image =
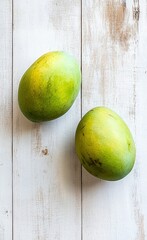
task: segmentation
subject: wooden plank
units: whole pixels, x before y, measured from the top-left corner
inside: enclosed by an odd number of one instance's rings
[[[75,104],[66,115],[52,122],[40,124],[31,123],[24,118],[20,112],[17,101],[17,91],[19,80],[24,72],[34,60],[44,53],[53,50],[65,50],[76,56],[80,62],[80,40],[81,36],[80,29],[80,0],[69,1],[57,0],[59,1],[49,0],[42,1],[38,0],[26,1],[14,0],[14,96],[14,119],[13,123],[14,129],[14,220],[14,240],[24,240],[28,239],[37,240],[46,240],[50,239],[71,240],[80,239],[81,235],[81,174],[80,165],[75,155],[74,146],[74,132],[80,118],[80,94],[78,97]]]
[[[146,43],[147,39],[147,32],[145,29],[147,24],[146,1],[135,1],[127,1],[111,0],[107,1],[83,0],[82,17],[82,30],[83,34],[82,41],[82,67],[83,71],[82,98],[82,110],[84,115],[91,107],[103,105],[107,106],[119,113],[128,124],[135,138],[137,146],[137,161],[134,169],[127,177],[120,181],[114,182],[101,181],[91,176],[83,168],[82,181],[82,206],[83,228],[82,234],[84,240],[94,240],[98,239],[105,240],[122,240],[126,239],[133,240],[145,240],[147,235],[147,196],[146,187],[147,183],[146,176],[146,145],[147,133],[146,129],[147,113],[146,109],[147,97],[146,90],[147,86],[146,75],[147,63],[146,59],[147,51]]]
[[[12,45],[11,41],[12,37],[12,8],[11,1],[6,0],[2,0],[0,3],[0,35],[1,57],[0,58],[0,100],[0,240],[12,240],[12,93]]]
[[[145,43],[147,40],[147,32],[145,31],[147,23],[147,3],[145,0],[140,3],[140,7],[139,22],[138,26],[139,30],[138,42],[136,58],[136,65],[137,67],[134,72],[134,77],[136,81],[136,116],[135,114],[136,120],[136,133],[137,155],[138,160],[136,164],[136,168],[133,187],[133,196],[134,214],[137,231],[136,232],[136,239],[143,240],[147,239],[147,197],[146,186],[147,182],[146,175],[146,159],[147,151],[146,147],[147,131],[146,125],[147,117],[147,112],[145,108],[147,101],[147,96],[146,92],[147,84],[146,78],[147,70],[147,63],[145,57],[147,54],[147,48]]]

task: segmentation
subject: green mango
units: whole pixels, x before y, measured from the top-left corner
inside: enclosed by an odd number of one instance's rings
[[[39,122],[52,120],[61,116],[67,112],[74,102],[78,94],[80,88],[81,82],[81,73],[79,65],[73,57],[68,54],[64,52],[57,51],[55,52],[50,52],[42,56],[32,64],[24,74],[20,82],[18,92],[18,100],[19,106],[23,114],[30,120],[35,122]]]
[[[76,151],[79,158],[83,166],[88,172],[97,177],[101,179],[112,181],[118,180],[124,178],[132,169],[134,165],[136,152],[135,144],[133,138],[129,129],[126,124],[116,113],[109,109],[105,107],[96,107],[88,112],[81,120],[77,128],[75,138]]]

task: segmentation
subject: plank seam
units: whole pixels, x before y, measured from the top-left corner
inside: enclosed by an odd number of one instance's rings
[[[81,166],[81,240],[83,240],[83,193],[82,178],[82,164]],[[81,76],[82,74],[82,61],[83,63],[82,59],[83,61],[82,54],[83,50],[82,45],[83,33],[82,29],[83,25],[82,22],[83,14],[82,9],[83,11],[82,7],[83,9],[83,4],[82,0],[81,1]],[[81,83],[81,120],[82,118],[82,81]]]
[[[12,61],[11,59],[12,63],[12,90],[11,94],[12,108],[12,240],[14,239],[14,203],[13,205],[14,201],[13,203],[14,197],[13,199],[14,194],[14,190],[13,187],[14,189],[13,182],[14,184],[13,177],[13,131],[14,133],[13,128],[13,26],[14,20],[13,18],[14,14],[14,10],[13,8],[14,4],[13,0],[12,0],[11,5],[12,3],[12,14],[11,12],[12,16],[12,39],[11,38],[12,44]]]

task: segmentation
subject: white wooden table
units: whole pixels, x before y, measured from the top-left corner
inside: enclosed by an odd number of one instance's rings
[[[147,240],[147,0],[130,0],[125,1],[117,0],[42,0],[0,0],[0,111],[0,240],[143,240]],[[131,173],[121,181],[115,182],[102,181],[95,178],[82,169],[75,153],[74,144],[74,136],[76,127],[82,115],[86,113],[89,109],[99,105],[105,105],[118,112],[128,124],[134,136],[137,147],[137,159],[135,167]],[[30,122],[22,116],[18,107],[17,96],[18,83],[22,75],[32,62],[42,54],[52,50],[64,50],[76,56],[81,64],[83,80],[81,92],[73,106],[67,114],[57,120],[43,124],[35,124]]]

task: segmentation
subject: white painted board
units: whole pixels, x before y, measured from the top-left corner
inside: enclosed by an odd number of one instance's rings
[[[77,58],[80,64],[80,38],[81,34],[80,25],[80,0],[70,1],[53,1],[41,0],[26,1],[14,0],[14,25],[13,40],[14,92],[14,119],[13,123],[14,129],[14,161],[13,165],[14,187],[13,199],[14,209],[14,240],[24,240],[28,239],[37,240],[58,239],[62,240],[69,239],[73,240],[80,239],[81,235],[81,167],[76,157],[74,147],[74,132],[81,115],[80,94],[74,105],[66,115],[54,121],[46,123],[32,123],[24,118],[18,107],[17,96],[17,92],[19,81],[25,70],[40,56],[46,52],[53,50],[61,50],[68,51]]]
[[[0,3],[0,63],[0,240],[12,240],[12,6],[10,1],[6,0],[2,0]]]
[[[82,100],[82,113],[85,114],[90,108],[103,105],[109,107],[117,112],[126,121],[132,132],[136,142],[137,148],[137,159],[135,167],[131,173],[121,181],[115,182],[110,182],[98,180],[90,175],[83,169],[82,180],[82,215],[83,227],[82,234],[84,240],[94,240],[98,239],[105,240],[122,240],[126,239],[133,240],[145,240],[147,236],[147,209],[145,203],[147,202],[146,181],[146,155],[145,138],[147,138],[146,125],[146,75],[147,63],[145,59],[147,55],[147,48],[145,43],[147,39],[147,31],[144,30],[147,23],[146,6],[146,1],[129,1],[117,1],[113,0],[107,1],[97,1],[95,0],[83,2],[82,32],[83,30],[82,47],[82,61],[83,77]]]

